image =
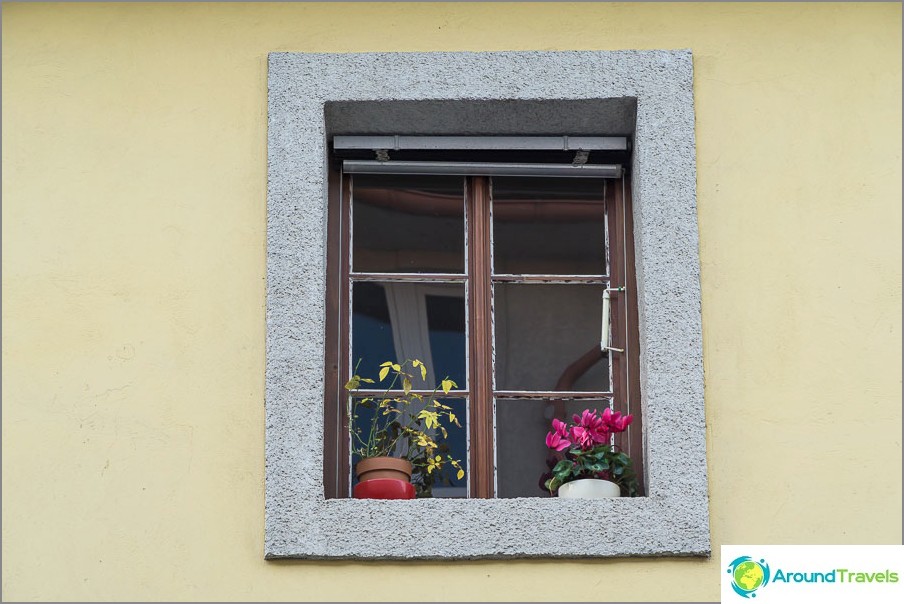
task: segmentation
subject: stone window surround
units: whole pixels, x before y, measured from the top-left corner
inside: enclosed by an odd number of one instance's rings
[[[366,53],[333,54],[273,53],[269,55],[268,124],[265,558],[418,559],[537,557],[594,557],[710,554],[705,432],[696,189],[692,54],[688,49],[645,51]],[[586,134],[633,135],[633,191],[647,497],[600,500],[564,500],[549,498],[385,501],[323,498],[324,307],[327,185],[326,167],[327,139],[334,134]],[[464,123],[477,124],[473,132],[455,131]]]

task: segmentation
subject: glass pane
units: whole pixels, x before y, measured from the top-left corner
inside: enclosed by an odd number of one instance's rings
[[[421,360],[428,368],[426,381],[416,380],[413,386],[417,389],[432,389],[435,384],[447,377],[455,381],[461,390],[466,388],[465,293],[463,284],[407,283],[385,283],[359,282],[352,286],[352,346],[351,369],[358,367],[358,375],[375,378],[379,371],[379,365],[386,361]]]
[[[572,415],[579,414],[585,409],[603,410],[610,405],[608,400],[523,400],[498,399],[496,403],[497,485],[497,498],[526,497],[548,497],[549,493],[542,485],[546,478],[544,474],[549,471],[548,461],[553,464],[558,460],[555,453],[547,448],[545,442],[546,435],[551,429],[552,418],[570,422]]]
[[[414,466],[412,481],[419,497],[463,498],[467,496],[467,453],[466,398],[438,398],[424,397],[422,401],[412,397],[407,404],[400,400],[378,396],[371,399],[358,398],[352,400],[352,469],[361,459],[368,442],[380,442],[380,438],[386,438],[385,442],[393,445],[389,455],[408,458]],[[401,426],[409,426],[427,435],[438,447],[428,454],[425,447],[417,445],[416,438],[398,437]],[[437,412],[439,426],[446,429],[445,436],[439,427],[427,428],[425,422],[417,423],[416,417],[423,408]],[[440,467],[429,468],[438,454],[441,458]],[[458,468],[449,462],[449,456],[459,464]],[[459,467],[465,473],[460,479],[457,474]],[[353,485],[358,482],[353,470]],[[445,407],[436,407],[434,400]],[[450,411],[454,417],[454,422],[449,418]]]
[[[495,177],[492,190],[493,218],[494,272],[520,274],[602,274],[606,273],[604,179]]]
[[[453,176],[356,175],[352,182],[352,196],[353,270],[359,272],[441,272],[464,273],[464,178]]]
[[[494,286],[495,366],[495,389],[500,390],[564,390],[609,392],[609,357],[598,353],[601,333],[603,285],[566,285],[501,283]]]

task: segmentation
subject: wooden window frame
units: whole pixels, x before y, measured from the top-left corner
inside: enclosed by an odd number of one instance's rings
[[[642,495],[643,485],[643,420],[640,409],[639,347],[630,174],[605,181],[607,272],[600,275],[532,275],[494,274],[492,270],[492,246],[491,178],[484,176],[464,177],[467,266],[464,274],[420,273],[416,276],[378,273],[354,273],[350,272],[351,228],[351,175],[341,173],[341,162],[333,157],[329,163],[327,244],[324,433],[324,498],[349,498],[350,455],[348,438],[347,395],[343,387],[350,374],[347,350],[350,345],[350,285],[352,281],[387,280],[432,283],[467,283],[468,388],[449,392],[468,400],[469,460],[469,498],[492,498],[496,497],[494,404],[495,398],[574,400],[612,398],[614,410],[635,415],[630,431],[617,436],[616,443],[632,457]],[[612,290],[610,347],[624,352],[608,352],[613,380],[609,392],[537,391],[494,391],[492,291],[495,283],[583,283],[604,284]],[[590,351],[565,370],[578,376],[604,354]]]

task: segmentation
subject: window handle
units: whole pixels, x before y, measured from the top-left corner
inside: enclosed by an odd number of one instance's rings
[[[602,299],[602,321],[600,347],[601,351],[611,351],[624,353],[624,349],[609,347],[610,321],[610,292],[622,292],[626,289],[623,287],[616,287],[614,288],[605,288]]]

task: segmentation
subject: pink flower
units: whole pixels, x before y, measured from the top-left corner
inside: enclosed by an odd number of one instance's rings
[[[579,426],[575,426],[571,428],[571,438],[574,443],[579,445],[584,450],[589,450],[595,446],[594,432],[590,429]]]
[[[550,449],[557,451],[561,451],[571,446],[572,444],[569,440],[556,432],[548,432],[546,439],[546,446]]]
[[[613,431],[618,432],[622,432],[630,425],[633,420],[633,415],[627,415],[619,418],[613,423]]]
[[[593,444],[607,443],[609,441],[610,431],[608,427],[600,416],[597,410],[592,411],[585,409],[581,416],[575,415],[573,418],[576,424],[589,434],[585,439],[586,444],[585,448],[592,448]]]
[[[612,434],[622,432],[629,426],[633,419],[631,415],[623,415],[619,412],[614,412],[609,408],[605,408],[601,414],[598,410],[585,409],[580,415],[573,415],[573,425],[569,427],[566,423],[557,419],[552,420],[552,431],[547,434],[546,443],[547,447],[556,451],[562,451],[572,446],[578,446],[583,450],[590,450],[599,445],[608,445]]]
[[[603,411],[602,420],[611,432],[616,433],[623,432],[631,423],[633,419],[632,415],[623,415],[617,411],[614,412],[608,408]]]
[[[585,409],[580,416],[574,414],[573,419],[575,424],[592,431],[597,431],[603,427],[603,420],[598,415],[598,413],[595,409],[592,413],[589,409]]]

